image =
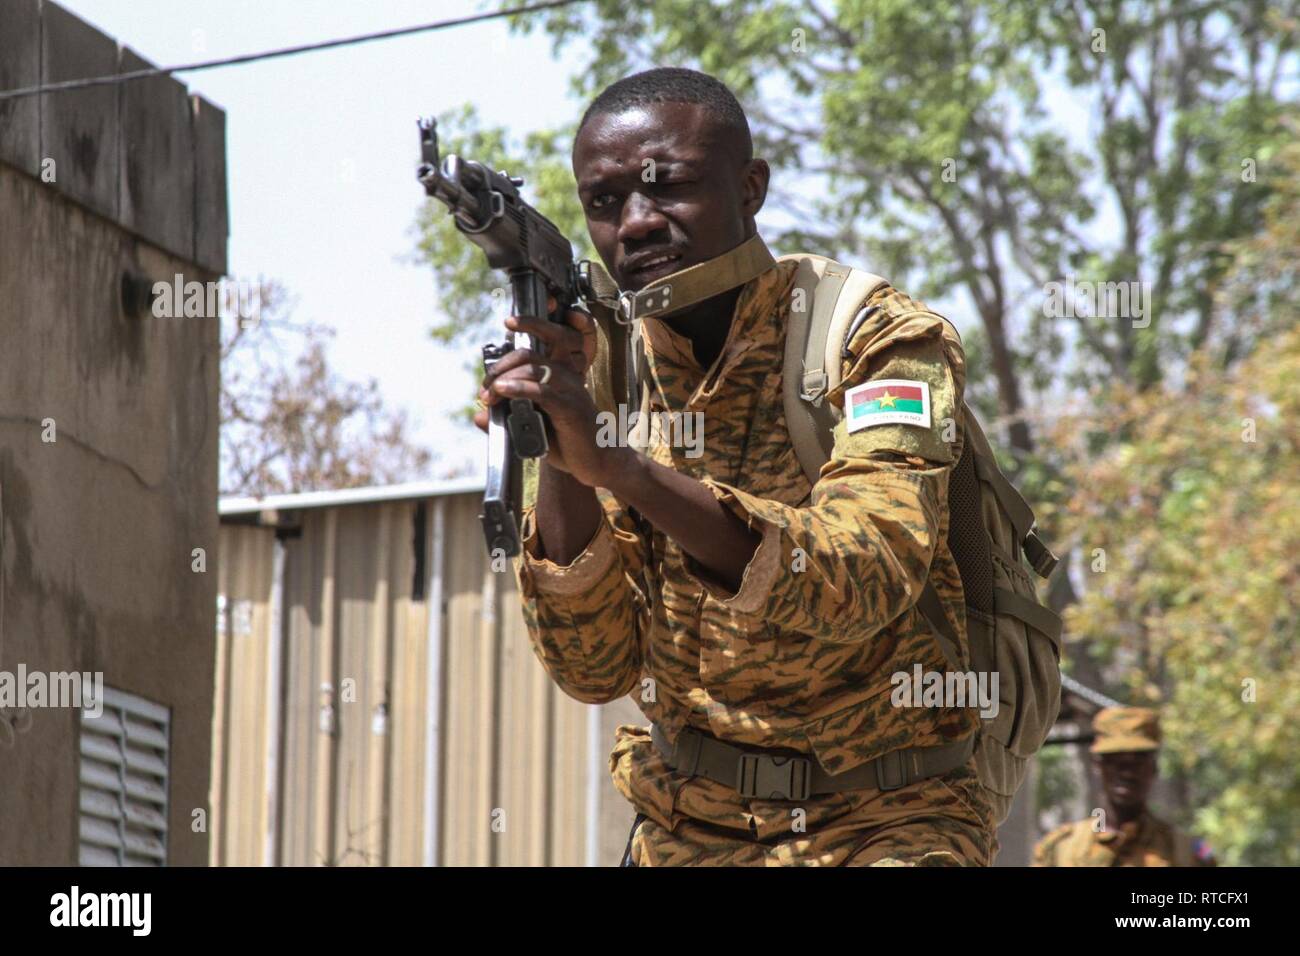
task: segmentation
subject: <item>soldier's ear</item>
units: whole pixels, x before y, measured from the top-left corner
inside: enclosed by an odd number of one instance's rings
[[[770,167],[765,159],[755,158],[747,162],[743,173],[742,192],[742,210],[745,217],[755,217],[764,205],[770,180]]]

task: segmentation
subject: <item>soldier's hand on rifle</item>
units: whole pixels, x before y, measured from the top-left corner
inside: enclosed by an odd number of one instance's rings
[[[614,465],[617,449],[600,448],[597,443],[597,410],[584,384],[586,372],[595,359],[597,338],[594,318],[577,309],[568,311],[564,325],[546,319],[511,316],[505,323],[508,330],[529,334],[546,345],[546,358],[540,358],[529,349],[516,349],[497,362],[482,383],[479,399],[483,406],[473,418],[478,428],[487,431],[488,407],[504,399],[519,398],[532,399],[547,414],[549,451],[545,461],[552,467],[568,473],[585,485],[598,486]],[[554,298],[548,306],[554,308]]]

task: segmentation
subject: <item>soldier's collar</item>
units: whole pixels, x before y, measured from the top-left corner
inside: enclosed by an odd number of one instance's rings
[[[636,292],[622,292],[619,296],[618,317],[621,322],[629,323],[682,310],[751,281],[775,265],[775,260],[760,236],[756,234],[725,253],[655,280]]]

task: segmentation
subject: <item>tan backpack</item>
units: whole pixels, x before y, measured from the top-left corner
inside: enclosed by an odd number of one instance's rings
[[[1058,561],[1035,532],[1033,512],[999,468],[981,425],[964,402],[958,424],[964,431],[963,453],[949,478],[949,546],[959,568],[964,590],[971,668],[977,673],[999,673],[999,708],[995,717],[983,721],[974,753],[979,775],[993,806],[997,824],[1004,821],[1025,774],[1028,759],[1038,750],[1056,720],[1060,703],[1060,617],[1040,603],[1025,561],[1040,577],[1048,577]],[[859,305],[887,280],[818,255],[781,256],[799,262],[794,285],[805,308],[791,309],[784,358],[783,401],[788,430],[801,466],[813,484],[832,452],[834,427],[843,413],[823,398],[839,382],[844,348],[865,316]],[[613,408],[618,401],[646,409],[648,387],[637,329],[610,320],[609,314],[594,310],[601,332],[591,383],[598,407]],[[917,606],[932,625],[950,667],[958,667],[958,637],[950,628],[936,590],[928,584]],[[945,334],[960,342],[956,329],[944,318]]]
[[[948,543],[959,569],[964,591],[971,666],[976,673],[999,673],[999,707],[996,716],[983,722],[975,753],[980,780],[989,793],[998,824],[1004,821],[1025,774],[1028,759],[1039,749],[1055,721],[1060,707],[1060,617],[1040,603],[1027,565],[1041,577],[1048,578],[1058,561],[1036,533],[1032,510],[1001,471],[978,419],[963,401],[958,425],[964,432],[963,452],[950,477]],[[831,452],[833,428],[843,412],[822,398],[838,384],[845,349],[865,314],[858,306],[887,280],[819,256],[800,255],[781,258],[799,262],[794,287],[804,290],[805,310],[791,310],[785,353],[783,397],[788,430],[802,467],[813,483]],[[956,635],[950,628],[937,593],[928,583],[918,606],[933,627],[950,665],[956,667]],[[956,328],[944,318],[945,334],[960,341]]]

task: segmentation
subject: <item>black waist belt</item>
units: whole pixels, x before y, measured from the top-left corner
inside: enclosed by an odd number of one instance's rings
[[[827,773],[815,759],[795,753],[732,745],[689,727],[683,729],[671,744],[657,725],[651,724],[651,740],[674,771],[691,776],[701,776],[732,788],[745,798],[801,800],[809,796],[855,790],[895,790],[917,781],[941,775],[965,763],[973,751],[975,735],[957,742],[928,748],[907,748],[889,753],[839,774]]]

